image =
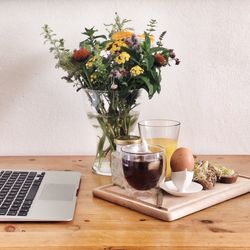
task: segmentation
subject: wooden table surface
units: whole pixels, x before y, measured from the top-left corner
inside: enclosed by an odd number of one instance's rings
[[[111,183],[111,178],[96,175],[91,172],[91,163],[94,157],[86,156],[47,156],[31,157],[0,157],[0,168],[14,168],[54,170],[74,170],[82,172],[82,179],[74,220],[70,222],[8,223],[0,222],[0,249],[23,249],[27,250],[46,249],[68,250],[83,249],[103,249],[107,250],[140,249],[146,250],[151,249],[192,249],[250,249],[250,197],[249,193],[214,206],[172,222],[164,222],[97,198],[92,197],[92,188]],[[207,159],[213,162],[222,163],[237,170],[241,173],[250,176],[250,155],[248,156],[199,156],[198,159]]]

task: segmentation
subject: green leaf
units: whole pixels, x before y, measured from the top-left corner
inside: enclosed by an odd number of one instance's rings
[[[152,67],[154,63],[154,57],[150,55],[150,57],[149,55],[146,59],[145,57],[145,61],[147,69],[148,70],[150,70]]]
[[[150,77],[153,83],[155,93],[157,91],[159,93],[161,89],[160,83],[161,81],[160,73],[159,75],[155,70],[152,70],[150,71],[151,75]]]
[[[154,70],[151,70],[150,72],[152,77],[154,81],[155,82],[159,83],[159,77],[158,73]]]
[[[100,38],[107,39],[105,35],[97,35],[99,36],[94,36],[94,39]]]
[[[143,47],[144,51],[148,54],[150,53],[150,48],[151,44],[150,39],[148,33],[144,32],[145,39],[143,43]]]
[[[93,26],[92,28],[88,29],[89,28],[85,28],[85,32],[81,33],[83,34],[90,37],[93,36],[94,33],[98,31],[99,30],[95,30]]]
[[[147,77],[143,76],[138,77],[146,84],[149,97],[150,98],[152,97],[155,92],[154,87],[153,83],[152,85],[150,81]]]

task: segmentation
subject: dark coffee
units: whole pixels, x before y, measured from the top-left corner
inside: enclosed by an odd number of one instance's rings
[[[151,161],[152,162],[140,161],[133,161],[125,159],[122,160],[123,169],[125,178],[129,184],[131,186],[135,189],[140,190],[148,190],[152,188],[156,187],[157,184],[162,174],[163,166],[163,160],[161,157],[159,160]]]

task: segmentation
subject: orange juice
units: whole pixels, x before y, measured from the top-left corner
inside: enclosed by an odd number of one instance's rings
[[[164,148],[164,152],[166,161],[166,177],[170,177],[171,173],[170,163],[170,159],[174,151],[176,150],[177,146],[177,141],[172,139],[166,138],[149,138],[145,140],[148,142],[146,143],[154,145],[159,145],[163,147]]]

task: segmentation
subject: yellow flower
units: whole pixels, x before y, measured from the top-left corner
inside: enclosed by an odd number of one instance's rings
[[[97,79],[97,75],[94,73],[90,75],[90,81],[92,82]]]
[[[115,58],[115,62],[119,64],[123,64],[127,61],[129,60],[130,56],[127,52],[123,52],[121,53]]]
[[[125,42],[121,40],[118,40],[114,42],[113,43],[110,50],[111,54],[113,54],[118,51],[120,51],[121,47],[127,47],[127,46]]]
[[[95,55],[94,57],[91,57],[86,64],[86,68],[89,69],[93,67],[93,63],[96,59]]]
[[[137,76],[143,73],[144,71],[141,67],[137,65],[137,66],[132,67],[130,70],[131,75],[133,76]]]
[[[110,50],[112,46],[113,42],[107,42],[105,46],[105,50]]]
[[[131,37],[133,33],[129,31],[123,30],[125,31],[120,31],[112,34],[111,39],[115,41],[117,40],[121,40],[126,38],[130,38]]]

